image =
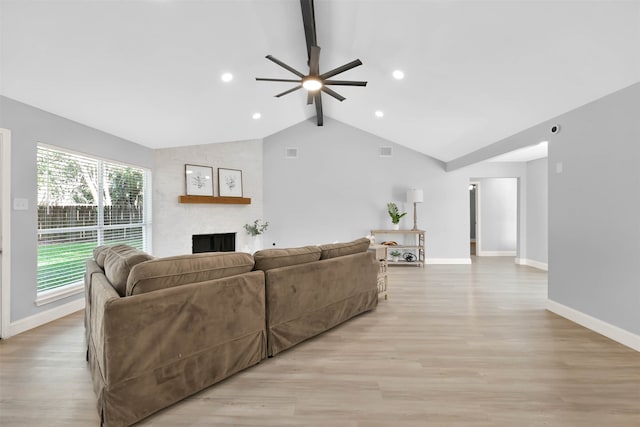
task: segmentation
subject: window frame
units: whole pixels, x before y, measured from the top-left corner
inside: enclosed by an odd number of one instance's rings
[[[65,155],[80,156],[98,162],[98,178],[97,225],[74,227],[61,227],[46,229],[40,229],[37,225],[36,230],[37,235],[47,234],[68,233],[83,231],[95,232],[97,236],[96,246],[104,244],[105,233],[111,230],[119,230],[137,228],[141,228],[143,251],[150,253],[152,245],[152,195],[151,191],[152,173],[150,169],[139,165],[113,160],[44,143],[38,142],[36,148],[37,152],[42,148],[48,150],[56,151]],[[129,223],[104,225],[104,190],[103,171],[106,164],[125,167],[135,168],[143,173],[143,182],[142,221],[138,223]],[[36,282],[36,296],[35,305],[40,306],[84,292],[84,279],[75,282],[53,288],[40,291]],[[38,240],[37,249],[37,259],[39,254],[41,245]],[[35,270],[40,270],[37,264]],[[36,167],[38,162],[36,159]]]

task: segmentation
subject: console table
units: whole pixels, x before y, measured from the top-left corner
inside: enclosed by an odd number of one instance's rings
[[[409,252],[414,254],[417,260],[413,261],[407,261],[403,259],[399,261],[388,261],[388,265],[414,265],[420,267],[424,266],[425,258],[425,230],[394,230],[378,229],[376,230],[371,230],[371,235],[376,238],[376,244],[381,244],[382,242],[379,236],[385,236],[385,240],[391,240],[400,236],[403,241],[391,246],[383,245],[387,247],[387,253],[391,250],[398,250],[401,252]]]

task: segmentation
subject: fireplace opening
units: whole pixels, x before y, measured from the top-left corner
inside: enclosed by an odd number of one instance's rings
[[[192,253],[217,252],[234,252],[235,250],[236,233],[217,233],[211,234],[192,235]]]

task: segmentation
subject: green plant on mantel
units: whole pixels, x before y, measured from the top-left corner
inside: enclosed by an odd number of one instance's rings
[[[251,224],[246,224],[245,223],[244,228],[248,234],[252,236],[256,236],[262,234],[267,230],[269,223],[265,222],[261,224],[259,219],[257,219]]]
[[[402,213],[400,213],[396,204],[390,201],[387,205],[389,215],[390,215],[393,224],[398,224],[401,218],[407,214],[406,212]]]
[[[396,250],[395,250],[391,252],[390,251],[390,255],[394,257],[399,257],[401,256],[401,252]]]

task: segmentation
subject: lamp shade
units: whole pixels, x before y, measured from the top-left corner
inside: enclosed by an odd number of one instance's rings
[[[407,202],[410,203],[422,203],[423,201],[423,191],[422,189],[418,189],[412,188],[407,191]]]

